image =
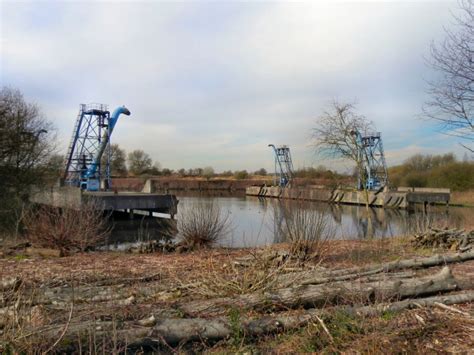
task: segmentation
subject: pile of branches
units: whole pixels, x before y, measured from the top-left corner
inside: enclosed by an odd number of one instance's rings
[[[442,229],[431,227],[422,233],[415,234],[412,239],[412,243],[415,247],[428,248],[443,248],[453,250],[457,250],[461,252],[472,250],[474,246],[474,230],[468,232],[464,230],[456,229]]]

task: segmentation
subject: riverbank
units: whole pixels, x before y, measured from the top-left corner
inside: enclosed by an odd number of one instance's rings
[[[453,205],[467,207],[474,207],[474,190],[467,190],[469,191],[458,192],[460,191],[455,191],[451,193],[451,199],[450,203]]]
[[[188,350],[223,353],[236,352],[306,352],[310,351],[343,352],[422,352],[428,350],[435,352],[467,352],[474,347],[474,339],[472,335],[474,304],[470,302],[457,305],[450,309],[424,307],[370,316],[351,315],[329,303],[323,309],[326,313],[294,328],[280,329],[258,336],[247,334],[248,328],[242,328],[246,319],[272,319],[278,309],[278,302],[271,307],[243,309],[230,307],[220,315],[224,322],[230,321],[230,335],[216,341],[171,342],[170,337],[160,340],[159,333],[152,333],[161,323],[171,319],[186,321],[190,316],[187,305],[200,304],[216,297],[230,297],[271,291],[275,282],[295,273],[326,273],[330,270],[360,267],[406,259],[431,257],[433,250],[413,248],[406,238],[390,238],[352,241],[330,241],[323,260],[292,261],[285,258],[286,244],[280,244],[265,248],[241,249],[211,249],[182,254],[153,253],[140,255],[106,252],[83,253],[61,258],[28,257],[19,250],[9,255],[0,255],[0,280],[4,281],[16,276],[15,287],[7,292],[3,285],[2,302],[6,303],[14,299],[21,299],[17,305],[18,315],[28,315],[23,318],[17,316],[16,330],[2,324],[0,344],[5,348],[7,342],[17,350],[47,350],[53,347],[56,351],[78,348],[109,352],[150,345],[152,349],[168,353]],[[450,264],[452,275],[460,283],[474,280],[474,260]],[[284,311],[286,320],[307,314],[302,304]],[[439,272],[441,265],[426,269],[419,269],[416,274],[428,276]],[[150,341],[137,343],[138,334],[151,336]],[[396,277],[412,277],[415,271],[404,271]],[[365,301],[353,299],[349,303],[356,304]],[[440,254],[448,251],[436,250]],[[338,303],[348,302],[341,299]]]

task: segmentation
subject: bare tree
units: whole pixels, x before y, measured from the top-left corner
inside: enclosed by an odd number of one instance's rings
[[[213,177],[214,177],[215,173],[214,169],[212,167],[208,166],[207,166],[202,169],[202,176],[209,180]]]
[[[128,164],[129,170],[132,174],[136,175],[140,175],[148,172],[152,167],[153,162],[150,156],[142,150],[134,150],[128,154]]]
[[[126,154],[125,150],[121,148],[118,144],[111,144],[110,149],[110,170],[112,175],[118,175],[122,176],[127,175],[126,158]],[[107,157],[105,153],[102,158],[101,165],[105,167]]]
[[[11,224],[11,217],[16,215],[15,210],[21,207],[27,198],[31,185],[41,185],[47,176],[49,158],[54,149],[54,134],[52,124],[43,117],[37,105],[26,102],[20,91],[7,87],[0,89],[0,213],[0,222],[5,222],[5,226]]]
[[[319,152],[327,157],[348,159],[354,162],[363,187],[366,186],[364,166],[364,157],[360,153],[362,147],[355,133],[357,131],[363,133],[373,129],[373,124],[363,116],[356,113],[354,104],[333,101],[329,110],[326,111],[318,118],[316,126],[313,130],[313,137],[316,148]]]
[[[460,0],[461,15],[455,17],[455,30],[445,30],[446,36],[445,40],[439,44],[431,43],[431,57],[428,64],[438,72],[440,78],[429,82],[429,89],[430,99],[423,107],[424,114],[429,118],[438,121],[446,134],[460,138],[462,141],[461,145],[470,151],[474,152],[474,112],[474,0]]]

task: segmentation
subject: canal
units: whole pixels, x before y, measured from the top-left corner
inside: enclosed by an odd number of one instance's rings
[[[411,234],[431,223],[441,227],[446,226],[453,228],[473,228],[474,209],[457,207],[431,207],[427,214],[420,210],[409,212],[405,210],[373,208],[367,209],[363,206],[340,205],[316,202],[305,202],[271,199],[265,199],[247,196],[212,196],[195,194],[179,196],[178,213],[175,218],[180,219],[180,211],[187,207],[194,206],[206,208],[216,204],[223,216],[227,216],[231,227],[227,236],[219,242],[219,246],[241,248],[267,245],[275,243],[284,242],[280,232],[282,224],[298,210],[304,209],[307,213],[315,214],[324,220],[334,239],[357,239],[390,237]],[[139,217],[132,221],[116,218],[114,232],[109,240],[109,244],[134,243],[134,242],[161,238],[164,234],[169,235],[171,230],[166,222],[160,219],[152,218],[153,222]]]

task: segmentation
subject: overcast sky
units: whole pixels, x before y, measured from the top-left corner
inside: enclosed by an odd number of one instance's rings
[[[272,168],[272,154],[267,144],[287,144],[291,147],[295,167],[324,165],[341,170],[350,169],[350,165],[325,161],[312,152],[311,131],[319,116],[333,99],[358,103],[358,112],[373,121],[382,134],[388,165],[395,165],[414,153],[436,153],[455,152],[461,159],[463,151],[454,139],[438,134],[434,124],[420,119],[421,106],[426,99],[426,81],[436,74],[424,64],[431,42],[444,39],[443,27],[452,27],[452,13],[457,13],[456,1],[340,2],[334,1],[292,2],[160,2],[156,1],[102,2],[83,1],[25,2],[0,0],[1,39],[0,83],[20,89],[27,99],[40,105],[45,115],[56,124],[64,155],[80,103],[98,102],[108,104],[111,110],[125,104],[133,114],[129,117],[121,117],[111,140],[127,150],[143,149],[162,165],[173,169],[212,166],[217,170]]]

